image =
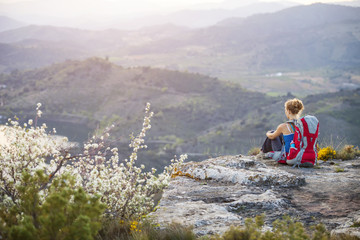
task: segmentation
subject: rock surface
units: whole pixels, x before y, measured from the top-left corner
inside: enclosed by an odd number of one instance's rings
[[[355,212],[350,214],[349,213],[348,220],[333,230],[331,232],[332,235],[336,235],[341,237],[343,234],[351,235],[360,239],[360,211]]]
[[[351,232],[354,236],[359,234],[359,229],[356,224],[360,222],[360,200],[360,160],[344,161],[338,160],[319,163],[319,168],[295,168],[285,165],[279,165],[270,160],[256,161],[253,157],[231,156],[224,156],[200,162],[189,162],[181,169],[165,191],[156,211],[152,214],[160,224],[175,222],[193,226],[196,234],[201,235],[225,232],[232,225],[242,225],[246,217],[254,217],[265,212],[266,218],[266,225],[270,226],[273,221],[285,215],[290,215],[306,225],[312,225],[322,222],[334,234],[341,234],[345,232]]]

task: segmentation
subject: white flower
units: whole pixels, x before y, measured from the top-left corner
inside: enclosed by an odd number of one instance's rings
[[[142,129],[138,135],[132,139],[130,145],[132,152],[128,160],[120,161],[117,148],[108,148],[102,138],[98,139],[94,137],[89,142],[85,143],[83,153],[73,157],[65,147],[69,146],[67,137],[61,140],[54,140],[46,131],[46,124],[36,128],[32,127],[28,129],[22,128],[17,121],[10,120],[11,126],[5,127],[5,134],[10,142],[5,151],[0,151],[0,188],[4,188],[4,184],[16,181],[17,185],[23,185],[21,174],[24,169],[33,174],[38,170],[42,170],[47,174],[53,174],[57,168],[58,170],[52,178],[65,173],[69,173],[75,178],[76,186],[82,186],[87,193],[101,196],[101,201],[107,205],[107,212],[111,218],[133,216],[138,217],[147,213],[153,208],[153,193],[164,188],[169,182],[173,170],[180,167],[186,156],[182,155],[179,160],[175,159],[171,165],[165,168],[163,173],[155,176],[156,169],[153,168],[151,172],[143,172],[144,166],[136,167],[137,155],[139,150],[146,147],[144,140],[146,133],[150,128],[150,120],[153,114],[150,110],[150,104],[147,104]],[[5,195],[2,199],[8,199],[0,201],[0,206],[11,206],[13,197],[19,194],[15,185],[8,191],[12,196]],[[47,195],[45,190],[39,193],[43,202]],[[41,104],[37,104],[37,112],[41,114]],[[31,126],[34,122],[30,119],[27,123]],[[105,158],[105,154],[112,155]],[[16,169],[15,174],[12,169]]]

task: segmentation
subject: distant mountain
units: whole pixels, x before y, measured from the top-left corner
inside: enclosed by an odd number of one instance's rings
[[[193,36],[186,36],[177,40],[184,46],[191,44],[222,48],[221,50],[227,49],[232,52],[241,52],[245,49],[248,51],[256,50],[253,45],[259,44],[264,45],[274,45],[285,44],[284,37],[288,38],[287,41],[291,43],[297,40],[300,35],[308,35],[315,38],[317,34],[323,38],[328,38],[322,34],[329,34],[329,37],[333,37],[334,33],[329,30],[317,33],[327,27],[331,28],[335,25],[349,25],[347,31],[358,31],[357,27],[360,20],[360,8],[321,4],[314,4],[309,6],[294,7],[271,14],[260,14],[243,19],[243,18],[227,20],[212,27],[202,29],[194,32]]]
[[[349,6],[356,7],[360,7],[360,0],[353,0],[351,1],[344,1],[336,2],[336,4],[340,5]]]
[[[74,1],[68,0],[64,0],[60,2],[56,0],[33,0],[31,1],[19,1],[11,3],[0,3],[0,15],[12,16],[26,22],[39,25],[47,25],[98,30],[103,30],[109,28],[116,28],[126,30],[135,30],[144,27],[155,25],[171,24],[194,28],[201,27],[207,27],[212,25],[227,18],[238,17],[247,17],[254,14],[275,12],[293,6],[300,5],[290,1],[276,1],[270,2],[258,1],[226,1],[215,3],[190,5],[178,10],[165,10],[161,13],[158,11],[154,12],[154,8],[151,3],[145,0],[136,0],[143,2],[137,6],[133,3],[128,4],[129,12],[136,10],[129,16],[121,5],[113,1],[89,0],[80,0]],[[360,6],[359,1],[348,1],[344,2],[338,2],[338,4],[353,6]],[[142,14],[136,14],[136,12],[142,12]],[[42,11],[46,8],[46,12]],[[83,7],[86,4],[87,8]],[[81,11],[81,16],[78,15]]]
[[[291,7],[275,13],[259,14],[248,17],[244,22],[240,18],[238,26],[249,25],[251,26],[248,28],[256,27],[260,27],[259,31],[265,31],[269,32],[278,31],[298,31],[303,28],[308,28],[347,21],[358,21],[360,18],[359,14],[360,8],[350,7],[337,5],[316,3],[316,4],[301,6]],[[221,25],[226,26],[226,24],[219,24]],[[233,18],[233,22],[237,21]]]
[[[108,46],[112,44],[121,44],[121,38],[124,36],[123,31],[117,30],[92,31],[73,28],[61,27],[46,26],[32,25],[24,27],[3,32],[0,33],[0,42],[5,43],[13,43],[25,40],[31,39],[35,39],[45,41],[51,41],[55,43],[63,42],[68,43],[78,44],[80,46],[88,46],[92,48],[104,47]]]
[[[245,87],[253,90],[283,93],[290,91],[303,95],[340,89],[345,80],[328,83],[328,71],[338,71],[347,74],[352,71],[349,84],[360,84],[358,67],[360,63],[360,8],[342,6],[327,4],[313,4],[313,5],[293,7],[275,13],[259,14],[244,18],[233,18],[222,21],[211,27],[196,29],[191,29],[170,24],[148,27],[133,31],[124,31],[113,29],[101,31],[95,31],[47,26],[38,26],[34,25],[7,31],[0,33],[0,42],[5,43],[17,44],[23,41],[38,41],[52,43],[59,49],[64,49],[69,53],[68,58],[72,58],[70,49],[75,49],[73,57],[79,58],[78,52],[85,53],[81,56],[107,56],[111,61],[124,66],[149,66],[184,71],[196,72],[207,75],[239,82]],[[313,74],[301,78],[302,72],[318,71],[321,79],[314,78]],[[13,68],[22,68],[22,64],[18,65],[15,60]],[[273,79],[274,73],[280,73],[279,78]],[[272,84],[274,80],[278,81],[276,85]]]
[[[116,1],[84,0],[70,1],[72,0],[63,0],[60,2],[56,0],[34,0],[32,1],[22,1],[10,3],[0,3],[0,13],[9,16],[15,16],[24,21],[40,25],[48,24],[56,26],[61,26],[101,30],[108,28],[117,28],[131,30],[153,25],[162,25],[167,23],[189,27],[204,27],[209,26],[225,18],[232,17],[244,17],[256,13],[276,11],[294,5],[294,4],[276,2],[271,3],[258,1],[254,4],[252,0],[245,4],[235,4],[230,9],[228,4],[220,4],[211,9],[212,10],[197,7],[194,10],[191,5],[182,4],[183,8],[174,9],[174,7],[166,9],[166,3],[161,7],[162,11],[150,2],[145,0],[139,0],[127,3],[126,8]],[[46,8],[46,12],[42,11]]]
[[[254,14],[275,12],[297,4],[274,2],[258,2],[256,3],[251,3],[247,5],[230,9],[220,8],[183,10],[163,15],[156,15],[123,21],[119,20],[118,23],[114,20],[106,25],[107,27],[123,29],[138,29],[145,26],[171,24],[193,28],[202,28],[211,26],[222,20],[233,17],[247,17]]]
[[[19,69],[44,66],[67,59],[72,59],[81,57],[100,56],[104,57],[115,53],[120,54],[126,53],[129,47],[170,38],[183,34],[187,34],[190,30],[188,28],[167,24],[166,25],[154,26],[143,28],[139,31],[123,31],[115,29],[111,29],[100,31],[83,30],[79,29],[62,27],[32,25],[2,32],[0,32],[0,52],[4,52],[0,59],[0,72],[18,68]]]
[[[273,14],[262,14],[243,19],[228,21],[198,33],[194,41],[198,41],[211,46],[219,51],[226,51],[242,55],[246,54],[250,56],[249,60],[250,68],[291,68],[300,69],[330,65],[352,64],[352,66],[359,65],[360,59],[357,54],[360,50],[359,25],[360,27],[360,8],[355,8],[342,6],[318,4],[307,6],[302,6],[290,8]]]
[[[21,69],[31,69],[48,65],[58,62],[61,62],[67,59],[79,59],[84,57],[88,57],[87,53],[73,46],[69,45],[65,46],[64,44],[56,44],[52,42],[48,42],[37,40],[26,40],[13,44],[6,44],[0,43],[0,72],[10,72],[14,70]]]
[[[307,6],[292,7],[272,14],[260,14],[245,18],[236,18],[225,20],[212,27],[200,29],[178,37],[140,45],[130,48],[126,61],[118,60],[119,64],[133,63],[137,59],[137,65],[149,65],[161,67],[170,67],[174,69],[184,69],[222,78],[229,79],[236,79],[245,72],[261,72],[265,74],[274,72],[303,71],[322,68],[341,69],[357,69],[360,64],[360,8],[323,4],[314,4]],[[160,55],[159,60],[153,58]]]
[[[126,31],[115,29],[109,29],[100,31],[86,30],[74,28],[48,26],[32,25],[0,33],[0,43],[15,43],[26,40],[37,40],[51,42],[57,44],[62,43],[71,45],[94,52],[105,49],[125,48],[133,44],[137,45],[156,40],[169,38],[180,35],[190,30],[187,28],[170,24],[163,25],[153,26],[143,28],[138,31]]]
[[[0,16],[0,32],[4,31],[21,27],[25,26],[26,24],[21,22],[5,16]]]
[[[106,60],[93,58],[82,61],[68,61],[41,69],[23,72],[15,71],[8,75],[0,75],[0,86],[0,97],[2,105],[0,115],[8,117],[15,115],[32,117],[37,102],[43,103],[43,118],[48,124],[49,128],[56,127],[59,133],[68,136],[73,140],[87,130],[94,131],[114,122],[118,125],[114,130],[113,135],[127,155],[128,135],[132,132],[137,133],[141,127],[142,111],[146,102],[151,102],[155,114],[147,142],[152,147],[146,158],[155,167],[163,166],[162,161],[176,154],[187,152],[206,157],[210,155],[246,153],[251,147],[260,145],[267,130],[276,128],[279,123],[284,121],[283,105],[286,99],[294,97],[290,95],[281,97],[269,97],[261,93],[247,91],[236,84],[221,81],[204,75],[157,69],[147,67],[125,68],[112,64]],[[321,126],[321,144],[331,140],[331,136],[336,136],[340,139],[356,145],[360,145],[359,130],[360,94],[359,90],[343,91],[335,93],[309,96],[304,99],[306,114],[314,114],[319,117]]]

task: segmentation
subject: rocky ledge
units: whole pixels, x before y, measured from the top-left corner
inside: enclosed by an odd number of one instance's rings
[[[360,160],[320,162],[317,168],[295,168],[285,165],[279,165],[270,160],[264,160],[258,161],[251,157],[244,157],[239,155],[219,157],[201,162],[188,162],[179,170],[169,186],[164,192],[158,208],[152,215],[161,224],[176,222],[194,227],[194,232],[199,235],[222,233],[232,225],[243,225],[245,218],[252,217],[264,213],[266,217],[266,223],[270,228],[273,221],[285,215],[289,215],[302,222],[306,225],[313,225],[321,222],[334,234],[350,233],[360,238]]]

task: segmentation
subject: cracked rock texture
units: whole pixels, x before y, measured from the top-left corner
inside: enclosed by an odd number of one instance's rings
[[[273,221],[285,215],[290,215],[306,225],[312,225],[322,222],[334,234],[349,233],[360,238],[359,230],[360,218],[360,160],[319,162],[319,168],[295,168],[285,165],[279,165],[271,160],[264,160],[258,161],[251,157],[245,157],[240,156],[224,156],[200,162],[190,162],[185,164],[177,177],[172,180],[169,186],[164,192],[158,208],[152,215],[161,224],[176,222],[194,227],[194,232],[199,235],[222,233],[232,225],[243,225],[245,218],[254,217],[263,213],[266,215],[266,225],[270,226]],[[336,172],[340,168],[345,170],[342,172]]]

